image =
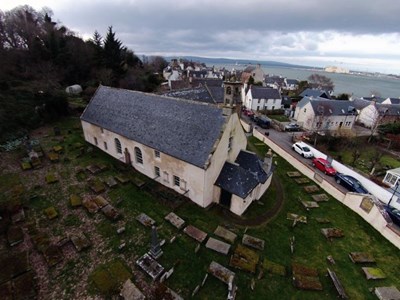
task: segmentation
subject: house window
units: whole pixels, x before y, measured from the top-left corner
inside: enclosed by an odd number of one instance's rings
[[[122,150],[121,143],[118,138],[115,138],[115,145],[117,153],[121,153],[122,155]]]
[[[179,187],[180,185],[180,178],[179,177],[174,175],[173,177],[174,179],[174,185]]]
[[[107,142],[104,142],[104,149],[107,150],[108,150]]]
[[[233,137],[231,137],[233,136],[229,137],[228,146],[228,150],[229,152],[232,148]]]
[[[228,86],[226,89],[226,94],[229,95],[232,93],[231,87]]]
[[[104,130],[101,126],[100,131],[101,129],[101,133],[104,133]]]
[[[156,158],[160,158],[160,151],[156,150],[154,150],[154,154]]]
[[[156,177],[160,177],[160,168],[156,166],[154,168],[155,175]]]
[[[306,112],[306,108],[305,107],[303,112],[305,113]]]
[[[98,141],[96,137],[94,137],[94,142],[96,146],[98,145]]]
[[[135,155],[136,163],[141,164],[143,164],[143,159],[141,150],[137,147],[135,147]]]
[[[180,182],[180,186],[182,190],[186,191],[186,181],[183,179],[181,179]]]

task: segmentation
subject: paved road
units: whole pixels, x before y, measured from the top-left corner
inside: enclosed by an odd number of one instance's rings
[[[270,139],[278,145],[288,153],[288,155],[291,155],[300,161],[305,165],[312,167],[311,159],[304,158],[292,149],[293,141],[293,135],[301,135],[301,132],[283,132],[273,129],[265,129],[259,128],[253,121],[253,127],[261,133],[265,135],[268,133],[268,138]],[[318,174],[322,176],[325,180],[329,182],[334,186],[338,188],[342,192],[347,194],[348,190],[335,182],[334,177],[326,175],[322,172],[316,169],[315,169]]]

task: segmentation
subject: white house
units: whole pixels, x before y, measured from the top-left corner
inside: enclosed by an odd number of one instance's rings
[[[265,74],[260,64],[255,65],[257,66],[247,66],[243,71],[241,75],[241,80],[243,83],[247,83],[250,77],[251,76],[254,80],[255,83],[259,82],[263,83]]]
[[[352,102],[354,107],[357,109],[358,115],[356,121],[360,124],[367,128],[374,128],[382,124],[395,123],[400,121],[400,104],[388,104],[378,103],[375,101],[371,101],[363,99],[354,99]]]
[[[286,90],[293,91],[298,89],[299,85],[299,81],[295,79],[289,79],[285,78],[284,80],[285,84],[284,89]]]
[[[328,131],[332,132],[344,129],[352,130],[355,121],[357,112],[351,101],[337,100],[330,100],[323,98],[304,97],[301,101],[299,101],[296,107],[294,118],[297,122],[300,125],[305,129],[309,130]]]
[[[387,170],[386,174],[383,180],[383,183],[387,184],[389,187],[394,188],[398,185],[400,184],[400,168],[394,168],[396,169]]]
[[[247,140],[236,112],[235,102],[240,96],[240,89],[236,83],[225,83],[225,100],[223,108],[192,101],[173,98],[133,91],[100,86],[83,113],[81,119],[85,140],[117,159],[131,166],[138,171],[164,185],[189,198],[201,207],[206,207],[213,203],[219,203],[240,216],[254,200],[258,200],[269,186],[272,178],[271,159],[262,162],[252,153],[246,151]]]
[[[263,110],[273,110],[282,108],[282,98],[280,92],[276,89],[254,86],[250,86],[246,94],[244,102],[244,106],[249,109],[256,111]]]

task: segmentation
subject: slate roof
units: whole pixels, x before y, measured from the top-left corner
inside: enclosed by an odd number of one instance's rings
[[[256,68],[256,66],[248,66],[242,71],[248,73],[249,73],[253,72]]]
[[[236,160],[235,164],[226,162],[223,167],[220,174],[215,183],[215,185],[222,189],[238,196],[243,199],[247,197],[251,192],[259,183],[263,183],[267,180],[268,176],[262,168],[260,159],[254,154],[243,151],[241,151]]]
[[[91,123],[157,150],[199,167],[204,168],[215,143],[219,138],[226,120],[222,114],[222,109],[214,106],[134,91],[113,88],[100,85],[81,117],[81,120]]]
[[[209,93],[213,100],[217,103],[223,103],[224,101],[224,89],[223,87],[215,86],[208,86],[208,84],[206,88],[208,89]]]
[[[362,99],[370,101],[376,101],[377,103],[381,103],[386,100],[385,98],[374,96],[370,96],[372,97],[362,97]]]
[[[281,99],[281,96],[278,90],[277,89],[261,87],[253,86],[251,88],[251,92],[253,99]]]
[[[192,83],[192,85],[197,86],[201,84],[202,85],[206,84],[208,87],[213,86],[222,87],[223,83],[223,81],[222,79],[204,78],[193,78]]]
[[[286,79],[286,83],[289,85],[295,85],[299,84],[299,81],[295,79]]]
[[[330,99],[329,93],[326,92],[326,91],[318,89],[313,89],[307,88],[307,89],[303,91],[300,95],[302,97],[322,97],[328,99]]]
[[[164,95],[168,97],[178,98],[182,99],[191,100],[214,104],[213,98],[212,98],[207,89],[203,86],[198,86],[200,87],[193,88],[189,88],[173,91],[167,92],[162,95]]]
[[[396,104],[377,104],[377,107],[378,111],[381,115],[390,116],[395,116],[399,117],[400,115],[400,105]]]
[[[321,114],[321,112],[324,116],[341,115],[352,115],[356,114],[356,110],[352,102],[347,100],[331,100],[323,98],[315,99],[309,98],[310,102],[315,114]]]
[[[390,100],[391,104],[400,104],[400,98],[395,98],[389,97],[391,98],[387,98]]]
[[[352,100],[353,105],[356,109],[361,110],[366,107],[372,104],[371,103],[371,102],[367,100],[363,99],[355,98],[357,99]]]

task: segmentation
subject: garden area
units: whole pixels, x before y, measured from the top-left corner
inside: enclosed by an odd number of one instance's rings
[[[14,150],[1,153],[0,170],[0,264],[3,274],[0,279],[0,294],[11,298],[16,297],[47,299],[73,299],[93,297],[107,298],[118,295],[127,278],[149,299],[178,299],[182,298],[207,299],[226,299],[231,281],[237,288],[236,299],[337,299],[338,294],[327,269],[336,274],[349,299],[377,299],[372,291],[373,287],[392,286],[400,288],[398,273],[400,265],[400,251],[386,240],[364,220],[320,189],[280,157],[275,157],[275,170],[271,186],[262,198],[251,205],[242,218],[234,216],[218,205],[204,209],[137,172],[84,141],[78,118],[66,118],[48,127],[35,130],[26,141]],[[163,253],[156,261],[158,270],[164,270],[155,278],[137,263],[150,248],[154,224]],[[268,149],[257,139],[249,138],[249,149],[263,157]]]

